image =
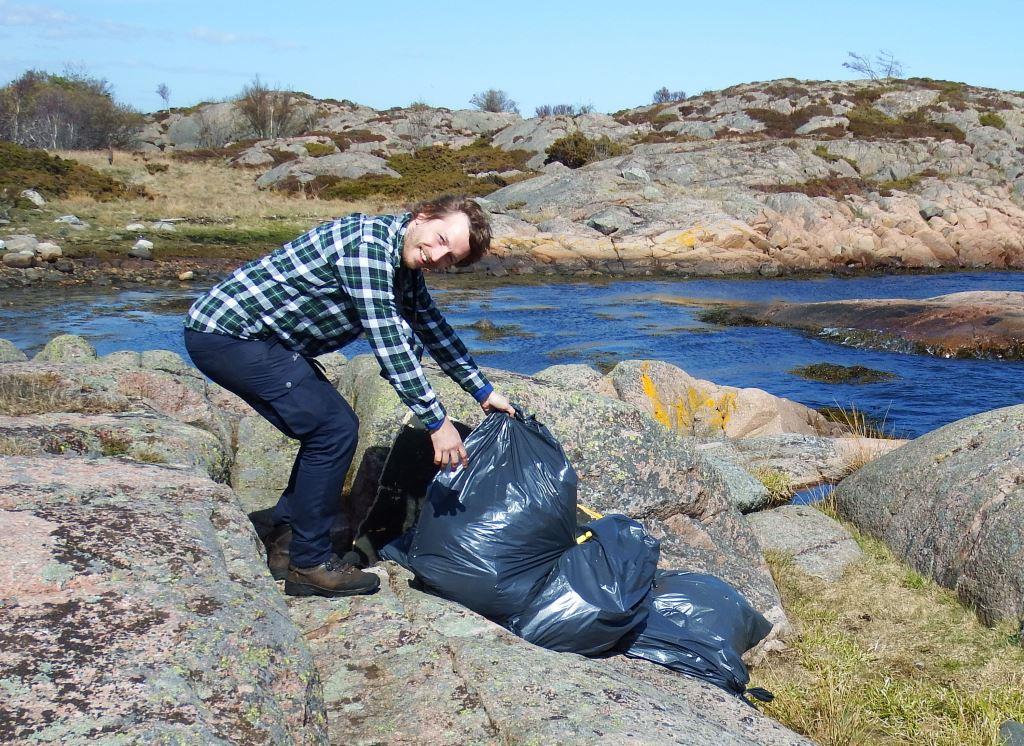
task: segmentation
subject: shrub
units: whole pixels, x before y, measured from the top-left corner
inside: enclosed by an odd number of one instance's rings
[[[400,174],[400,178],[381,176],[365,176],[358,179],[343,180],[332,177],[319,177],[303,188],[321,198],[355,200],[376,196],[397,200],[424,199],[451,192],[479,195],[487,194],[526,176],[509,178],[492,173],[526,169],[526,161],[532,156],[531,152],[520,150],[506,151],[496,148],[482,138],[469,145],[459,149],[437,146],[422,148],[412,153],[397,154],[388,159],[388,165]]]
[[[554,105],[547,104],[536,107],[535,112],[535,116],[539,117],[558,116],[562,115],[571,116],[577,116],[583,114],[592,113],[595,108],[591,105],[556,104]]]
[[[657,104],[662,104],[685,100],[687,96],[683,90],[671,91],[666,87],[663,87],[654,92],[652,99],[652,103]]]
[[[58,149],[95,149],[131,145],[136,128],[143,120],[137,111],[114,100],[111,87],[106,80],[89,76],[79,71],[69,70],[60,75],[30,70],[0,90],[0,138],[27,147]]]
[[[518,114],[519,110],[515,101],[511,99],[505,91],[497,89],[487,89],[487,90],[474,94],[469,101],[471,105],[482,111],[500,113],[505,112]]]
[[[843,156],[838,156],[831,153],[825,145],[820,144],[815,146],[812,152],[816,156],[830,163],[835,163],[840,161],[844,161],[851,165],[855,170],[859,172],[859,167],[856,161],[850,158]],[[818,131],[817,134],[822,131]]]
[[[940,177],[939,173],[933,169],[926,169],[918,173],[909,175],[900,179],[878,182],[876,186],[879,192],[883,196],[891,196],[891,191],[896,190],[908,192],[915,188],[925,177]]]
[[[173,159],[189,162],[200,162],[219,159],[229,159],[235,157],[258,141],[253,138],[246,138],[221,147],[198,148],[190,150],[174,150],[171,155]]]
[[[675,115],[666,113],[666,109],[671,108],[671,103],[665,103],[646,110],[632,111],[623,110],[613,113],[613,119],[621,124],[631,124],[635,125],[650,124],[656,130],[667,123],[678,119]]]
[[[104,429],[98,429],[96,434],[100,442],[101,453],[105,456],[118,456],[127,454],[131,446],[131,440],[129,436],[122,432]]]
[[[981,125],[1001,129],[1005,129],[1005,120],[998,114],[994,112],[984,112],[979,117],[979,121]]]
[[[15,203],[21,191],[32,187],[51,197],[59,197],[75,193],[88,195],[100,201],[147,196],[145,190],[140,187],[129,186],[78,162],[50,155],[42,150],[24,148],[14,143],[0,142],[0,198]]]
[[[873,61],[869,56],[848,51],[848,61],[843,63],[843,67],[850,69],[872,80],[878,80],[884,78],[900,78],[903,74],[903,66],[888,50],[880,50]]]
[[[928,120],[924,112],[919,111],[898,119],[892,118],[869,106],[859,105],[845,114],[849,121],[848,129],[855,137],[863,139],[904,139],[930,137],[938,139],[951,139],[957,142],[964,142],[965,138],[964,133],[955,125]]]
[[[258,76],[245,86],[235,102],[244,117],[257,137],[263,139],[269,139],[294,135],[301,131],[303,123],[302,109],[299,105],[299,98],[295,93],[273,89],[262,82]]]
[[[876,190],[874,185],[860,178],[844,177],[821,177],[798,183],[755,185],[751,187],[759,191],[774,193],[801,193],[811,197],[828,197],[841,201],[846,195],[863,195]]]
[[[387,138],[383,135],[371,131],[366,129],[354,129],[344,131],[340,133],[327,133],[335,143],[339,150],[344,151],[348,149],[351,145],[356,143],[379,142],[384,142]]]
[[[807,88],[797,85],[784,83],[780,81],[766,86],[764,90],[768,95],[780,98],[799,98],[806,97],[810,95]]]
[[[558,161],[571,168],[577,168],[594,161],[623,154],[627,150],[624,146],[611,140],[606,134],[597,139],[591,139],[578,130],[553,142],[546,150],[547,157],[546,163]]]
[[[169,167],[167,164],[157,163],[145,163],[145,169],[150,175],[154,175],[158,173],[168,172]]]
[[[336,149],[333,145],[317,142],[307,142],[304,147],[310,157],[320,157],[334,153]]]
[[[747,115],[766,124],[762,134],[774,138],[782,138],[794,136],[797,129],[807,123],[815,116],[831,116],[832,112],[830,107],[820,104],[814,104],[796,110],[787,115],[771,109],[759,108],[745,109]]]
[[[274,167],[290,161],[295,160],[299,157],[299,155],[291,151],[276,149],[267,149],[266,152],[273,160]]]

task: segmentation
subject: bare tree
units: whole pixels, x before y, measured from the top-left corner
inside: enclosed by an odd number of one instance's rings
[[[685,91],[670,91],[667,87],[663,87],[654,92],[652,99],[652,103],[657,104],[661,104],[684,100],[687,97]]]
[[[270,88],[257,77],[243,88],[242,92],[236,100],[236,104],[257,137],[268,139],[294,134],[300,127],[302,117],[297,97],[293,93]]]
[[[893,53],[887,50],[880,50],[876,57],[876,61],[879,66],[879,71],[883,78],[899,78],[903,77],[903,65],[894,57]]]
[[[91,77],[79,70],[69,69],[60,75],[30,70],[0,90],[0,137],[25,146],[56,149],[96,149],[130,144],[141,118],[134,110],[113,100],[111,88],[105,80]]]
[[[536,107],[534,116],[541,117],[565,115],[570,116],[576,116],[593,112],[594,108],[592,104],[583,104],[579,105],[567,104],[547,104]]]
[[[488,90],[475,94],[470,98],[470,104],[482,111],[501,113],[500,112],[514,113],[518,114],[519,110],[516,102],[510,98],[505,91],[497,89],[488,89]]]
[[[417,100],[411,103],[408,108],[407,121],[408,133],[415,148],[425,147],[430,142],[431,126],[433,119],[433,112],[431,108],[426,102]]]
[[[157,87],[155,92],[164,102],[165,108],[169,110],[170,90],[166,83],[162,82]]]
[[[887,78],[899,78],[903,76],[903,65],[894,57],[893,53],[887,50],[879,50],[873,61],[869,56],[848,51],[848,60],[843,63],[843,67],[850,69],[874,81]]]

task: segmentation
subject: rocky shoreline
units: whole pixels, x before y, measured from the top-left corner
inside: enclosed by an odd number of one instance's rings
[[[402,739],[425,743],[615,740],[674,743],[682,732],[696,744],[798,744],[809,742],[709,684],[619,656],[591,660],[540,650],[467,610],[412,588],[409,573],[388,562],[376,567],[383,589],[375,596],[343,600],[283,599],[265,568],[257,535],[245,515],[270,505],[287,479],[295,446],[244,405],[169,351],[118,352],[100,357],[83,339],[62,335],[29,360],[10,343],[0,342],[0,526],[17,541],[5,547],[5,593],[0,609],[0,671],[7,695],[0,707],[0,738],[77,743],[115,732],[137,738],[355,743]],[[493,381],[545,422],[562,442],[581,479],[580,501],[603,512],[626,512],[660,539],[664,565],[711,572],[730,581],[776,624],[772,637],[752,660],[762,660],[794,633],[761,551],[788,551],[804,571],[833,583],[860,554],[845,531],[821,512],[806,508],[773,510],[765,480],[771,471],[792,480],[839,479],[859,469],[839,503],[859,524],[869,526],[875,491],[859,489],[916,449],[925,474],[941,472],[924,437],[909,452],[901,442],[858,438],[806,408],[755,389],[720,387],[658,361],[625,361],[605,377],[586,366],[555,366],[533,378],[489,369]],[[346,488],[350,532],[381,495],[389,450],[409,434],[401,404],[368,355],[348,360],[334,353],[321,358],[330,380],[350,399],[360,419],[360,449]],[[1020,532],[1022,494],[1012,475],[1021,414],[1018,407],[971,419],[980,454],[1011,452],[1005,479],[973,479],[983,516],[997,509],[984,495],[998,487],[1000,521]],[[970,569],[966,600],[984,598],[986,613],[1000,619],[1020,614],[1023,583],[1012,551],[993,576]],[[481,411],[430,365],[429,375],[454,418],[472,427]],[[990,563],[993,544],[976,541],[985,533],[972,529],[979,560]],[[960,449],[947,463],[973,469],[974,451]],[[898,482],[912,491],[915,466]],[[961,582],[941,573],[939,582]]]
[[[1024,292],[970,291],[917,300],[899,299],[872,299],[803,303],[742,304],[712,306],[701,315],[703,320],[732,325],[773,325],[804,330],[847,345],[924,354],[940,357],[1019,360],[1024,358]]]
[[[818,279],[832,277],[848,278],[899,275],[927,277],[963,271],[965,267],[921,268],[868,268],[839,266],[825,269],[793,269],[767,275],[756,272],[702,272],[697,268],[665,265],[657,262],[614,262],[574,264],[529,263],[516,259],[507,268],[500,260],[487,258],[475,269],[444,272],[431,279],[439,287],[489,287],[520,284],[587,283],[642,279],[651,281],[710,278],[745,280],[754,279]],[[245,260],[217,258],[182,258],[160,259],[77,257],[68,261],[65,271],[46,264],[23,269],[0,266],[0,289],[43,287],[189,287],[206,287],[226,277]],[[1007,273],[1019,269],[1005,269]]]

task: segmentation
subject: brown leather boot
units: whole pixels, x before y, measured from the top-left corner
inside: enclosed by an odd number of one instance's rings
[[[307,596],[314,595],[332,597],[374,593],[381,583],[376,575],[361,571],[349,564],[343,562],[335,553],[328,560],[312,568],[301,568],[290,566],[285,583],[285,594],[295,596]]]
[[[292,537],[291,527],[287,524],[279,524],[267,535],[263,539],[267,554],[267,563],[274,580],[283,580],[287,577],[290,564],[290,544]]]

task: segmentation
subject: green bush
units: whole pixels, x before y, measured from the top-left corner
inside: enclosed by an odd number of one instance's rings
[[[389,166],[400,174],[400,178],[381,176],[365,176],[358,179],[343,180],[332,177],[319,177],[302,188],[320,198],[356,200],[374,196],[400,200],[415,200],[428,198],[451,192],[482,196],[526,176],[507,178],[496,174],[509,171],[524,171],[531,152],[520,150],[506,151],[496,148],[482,138],[471,144],[459,149],[437,146],[422,148],[414,152],[394,155],[388,161]],[[295,189],[299,185],[284,185]]]
[[[863,195],[876,190],[873,184],[860,178],[844,177],[823,177],[797,183],[755,185],[751,188],[761,191],[773,193],[801,193],[811,197],[828,197],[841,201],[846,195]]]
[[[981,125],[1001,129],[1005,129],[1005,121],[999,114],[992,112],[984,112],[979,117],[979,121]]]
[[[580,131],[576,131],[556,140],[546,150],[546,163],[558,161],[571,168],[578,168],[588,163],[626,153],[626,148],[622,145],[613,141],[606,135],[596,139],[589,138]]]
[[[0,141],[0,200],[17,203],[21,199],[18,195],[25,189],[35,189],[50,198],[76,193],[86,194],[100,201],[148,196],[142,187],[129,186],[78,162],[51,155],[42,150],[24,148],[13,143]]]
[[[807,123],[815,116],[832,116],[832,111],[830,107],[822,104],[814,104],[795,110],[787,115],[771,109],[757,108],[745,109],[746,113],[751,117],[765,124],[765,129],[761,134],[775,138],[791,137],[795,135],[797,129]]]
[[[905,139],[929,137],[940,139],[950,139],[956,142],[964,142],[965,138],[964,134],[956,125],[928,120],[924,112],[919,111],[897,119],[890,117],[870,106],[859,105],[845,114],[849,121],[849,131],[856,137],[862,139]]]
[[[317,142],[309,142],[305,144],[305,148],[309,156],[314,157],[320,157],[332,154],[337,151],[333,145]]]

